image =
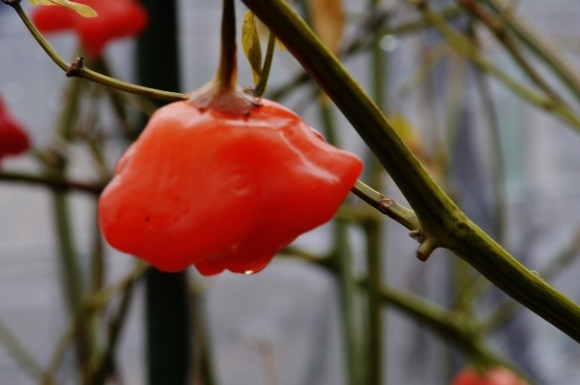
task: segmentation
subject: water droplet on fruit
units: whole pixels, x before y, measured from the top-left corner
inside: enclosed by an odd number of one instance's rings
[[[243,273],[246,275],[250,275],[254,273],[254,271],[252,270],[248,270]]]

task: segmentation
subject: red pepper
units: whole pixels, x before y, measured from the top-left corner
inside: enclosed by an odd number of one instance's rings
[[[473,368],[468,367],[459,372],[453,380],[451,385],[527,385],[527,383],[505,367],[496,367],[491,369],[484,373],[479,373]]]
[[[7,156],[18,155],[28,150],[30,143],[28,135],[14,119],[9,114],[1,98],[0,99],[0,160]]]
[[[148,17],[146,11],[139,3],[133,0],[74,0],[91,7],[99,14],[97,18],[86,18],[67,8],[60,6],[53,6],[47,7],[43,6],[35,7],[32,14],[32,19],[37,28],[42,32],[48,33],[74,30],[78,35],[83,47],[91,57],[96,59],[100,57],[106,45],[109,41],[121,38],[135,36],[141,33],[146,28]]]
[[[260,107],[251,110],[247,116],[226,113],[215,109],[201,110],[188,102],[176,102],[163,107],[152,116],[145,130],[119,161],[114,178],[101,196],[99,204],[99,225],[108,243],[121,251],[136,255],[163,271],[180,271],[193,263],[202,275],[218,274],[226,269],[233,272],[250,274],[262,270],[276,253],[288,246],[297,236],[330,220],[353,186],[362,169],[362,162],[354,155],[331,146],[293,112],[274,102],[262,100]]]

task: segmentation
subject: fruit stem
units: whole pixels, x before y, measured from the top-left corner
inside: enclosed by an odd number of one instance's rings
[[[262,96],[266,89],[268,79],[275,50],[276,38],[274,34],[270,31],[268,41],[267,50],[263,66],[261,75],[258,83],[254,89],[254,96],[258,97]]]
[[[219,65],[215,81],[219,89],[224,90],[231,90],[236,88],[237,72],[236,51],[237,53],[236,40],[236,29],[235,8],[233,0],[223,0],[223,9],[221,31],[221,48]]]

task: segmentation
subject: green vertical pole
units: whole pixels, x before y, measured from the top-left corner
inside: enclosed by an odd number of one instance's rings
[[[186,272],[167,274],[151,268],[146,275],[146,329],[147,375],[149,385],[186,385],[189,381],[191,315],[189,309],[188,285]],[[139,40],[137,49],[138,63],[137,73],[139,83],[150,87],[174,91],[178,91],[180,85],[179,78],[176,0],[141,0],[149,12],[149,27]]]

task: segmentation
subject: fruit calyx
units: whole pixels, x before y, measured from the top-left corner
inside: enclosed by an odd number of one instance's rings
[[[248,116],[253,109],[260,107],[259,99],[251,95],[244,92],[241,87],[237,86],[231,87],[223,87],[220,82],[212,81],[203,86],[199,89],[189,94],[188,102],[202,111],[210,109],[217,110],[221,112],[237,115]]]

